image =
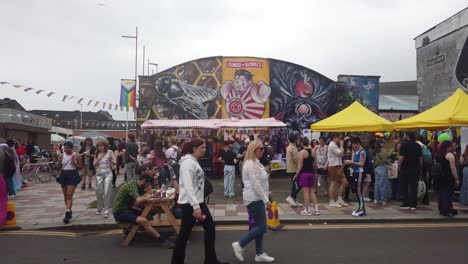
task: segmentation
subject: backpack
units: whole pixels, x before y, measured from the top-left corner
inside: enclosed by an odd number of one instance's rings
[[[11,152],[7,150],[9,149],[3,149],[4,153],[5,153],[4,166],[4,176],[7,178],[12,178],[16,171],[15,159],[14,158],[14,153],[9,153]]]
[[[260,160],[261,164],[265,166],[270,165],[270,161],[273,160],[275,154],[273,148],[269,145],[264,145],[264,153]]]
[[[423,164],[427,166],[430,166],[432,163],[433,162],[432,155],[431,151],[425,146],[422,146],[422,150]]]

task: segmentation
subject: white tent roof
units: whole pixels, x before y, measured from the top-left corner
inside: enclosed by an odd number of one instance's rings
[[[288,125],[280,121],[273,118],[263,119],[240,119],[232,118],[230,119],[209,119],[187,120],[148,120],[144,122],[141,126],[143,128],[192,128],[209,129],[213,129],[239,127],[245,127],[249,128],[260,127],[284,127]]]

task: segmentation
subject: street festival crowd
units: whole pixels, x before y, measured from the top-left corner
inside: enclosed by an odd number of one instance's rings
[[[274,159],[283,157],[286,162],[286,173],[291,185],[290,195],[284,199],[293,207],[302,207],[301,216],[320,215],[316,194],[319,188],[329,199],[329,207],[349,207],[350,195],[355,194],[359,206],[351,214],[357,217],[366,217],[366,203],[380,204],[385,207],[390,200],[401,201],[400,209],[417,211],[418,203],[429,204],[429,188],[437,193],[439,214],[451,218],[459,213],[453,207],[455,189],[459,191],[458,202],[468,206],[468,145],[461,154],[460,140],[445,133],[428,139],[412,131],[404,133],[401,139],[397,137],[353,136],[337,133],[311,140],[293,132],[276,140],[261,136],[248,138],[241,142],[221,142],[217,139],[206,141],[199,138],[180,140],[174,136],[162,138],[150,146],[135,140],[133,134],[117,143],[111,138],[95,142],[89,137],[79,146],[79,151],[74,151],[73,143],[67,142],[60,146],[54,145],[43,152],[31,141],[25,144],[13,139],[0,139],[0,227],[6,224],[7,199],[14,197],[18,190],[27,186],[21,175],[22,161],[26,159],[30,161],[39,153],[46,153],[56,160],[55,168],[60,169],[58,180],[64,196],[65,211],[63,221],[67,225],[72,218],[73,196],[76,188],[94,190],[92,180],[94,175],[97,204],[96,214],[106,218],[112,215],[117,221],[139,225],[165,247],[174,248],[172,263],[184,263],[186,245],[193,226],[198,222],[205,229],[205,263],[225,263],[218,260],[215,251],[215,225],[205,200],[213,190],[209,179],[224,178],[224,197],[241,195],[249,215],[249,231],[232,245],[235,256],[242,262],[244,249],[251,241],[255,240],[255,262],[272,262],[276,260],[263,251],[263,235],[267,230],[265,208],[271,208],[272,198],[269,191],[270,162]],[[155,197],[155,189],[159,192],[175,193],[177,202],[172,210],[177,219],[181,219],[181,231],[174,243],[155,229],[147,218],[139,216],[146,202]],[[125,182],[116,188],[116,177],[124,167]],[[241,178],[242,194],[236,194],[234,188],[236,175]],[[298,194],[302,189],[304,201],[298,202]],[[207,162],[211,167],[211,171],[203,170]]]

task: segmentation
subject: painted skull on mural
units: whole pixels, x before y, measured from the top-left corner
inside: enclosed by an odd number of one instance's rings
[[[224,83],[221,88],[221,95],[226,101],[226,111],[229,116],[244,119],[257,119],[262,118],[265,110],[265,104],[269,99],[271,93],[271,89],[263,80],[256,83],[253,82],[253,74],[244,69],[235,71],[234,82],[230,79]]]
[[[168,118],[191,119],[208,119],[208,114],[203,104],[213,100],[218,96],[216,90],[209,88],[187,84],[180,80],[172,76],[162,76],[157,79],[155,86],[156,107],[159,113],[165,112]]]
[[[325,80],[315,73],[302,67],[292,65],[288,65],[282,62],[275,62],[270,65],[272,73],[272,78],[271,85],[275,94],[270,102],[270,112],[272,116],[289,124],[293,131],[301,131],[304,129],[309,129],[311,124],[327,117],[327,113],[330,95],[328,87],[332,82],[331,80]]]

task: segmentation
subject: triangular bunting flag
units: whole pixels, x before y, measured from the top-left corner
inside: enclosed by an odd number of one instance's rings
[[[83,98],[82,98],[78,100],[77,104],[79,104],[85,99]]]
[[[35,92],[37,93],[35,94],[39,94],[45,91],[43,90],[39,90]]]
[[[64,95],[62,101],[64,102],[69,96],[68,95]]]
[[[51,92],[47,94],[48,97],[53,96],[51,95],[55,94],[55,92]]]
[[[93,101],[94,100],[89,100],[88,105],[87,103],[88,107]]]
[[[33,90],[33,88],[27,88],[23,90],[26,92],[27,92],[31,90]]]
[[[20,88],[24,86],[21,85],[12,85],[16,88]]]
[[[96,107],[99,105],[99,101],[96,101],[95,105],[93,106]]]

